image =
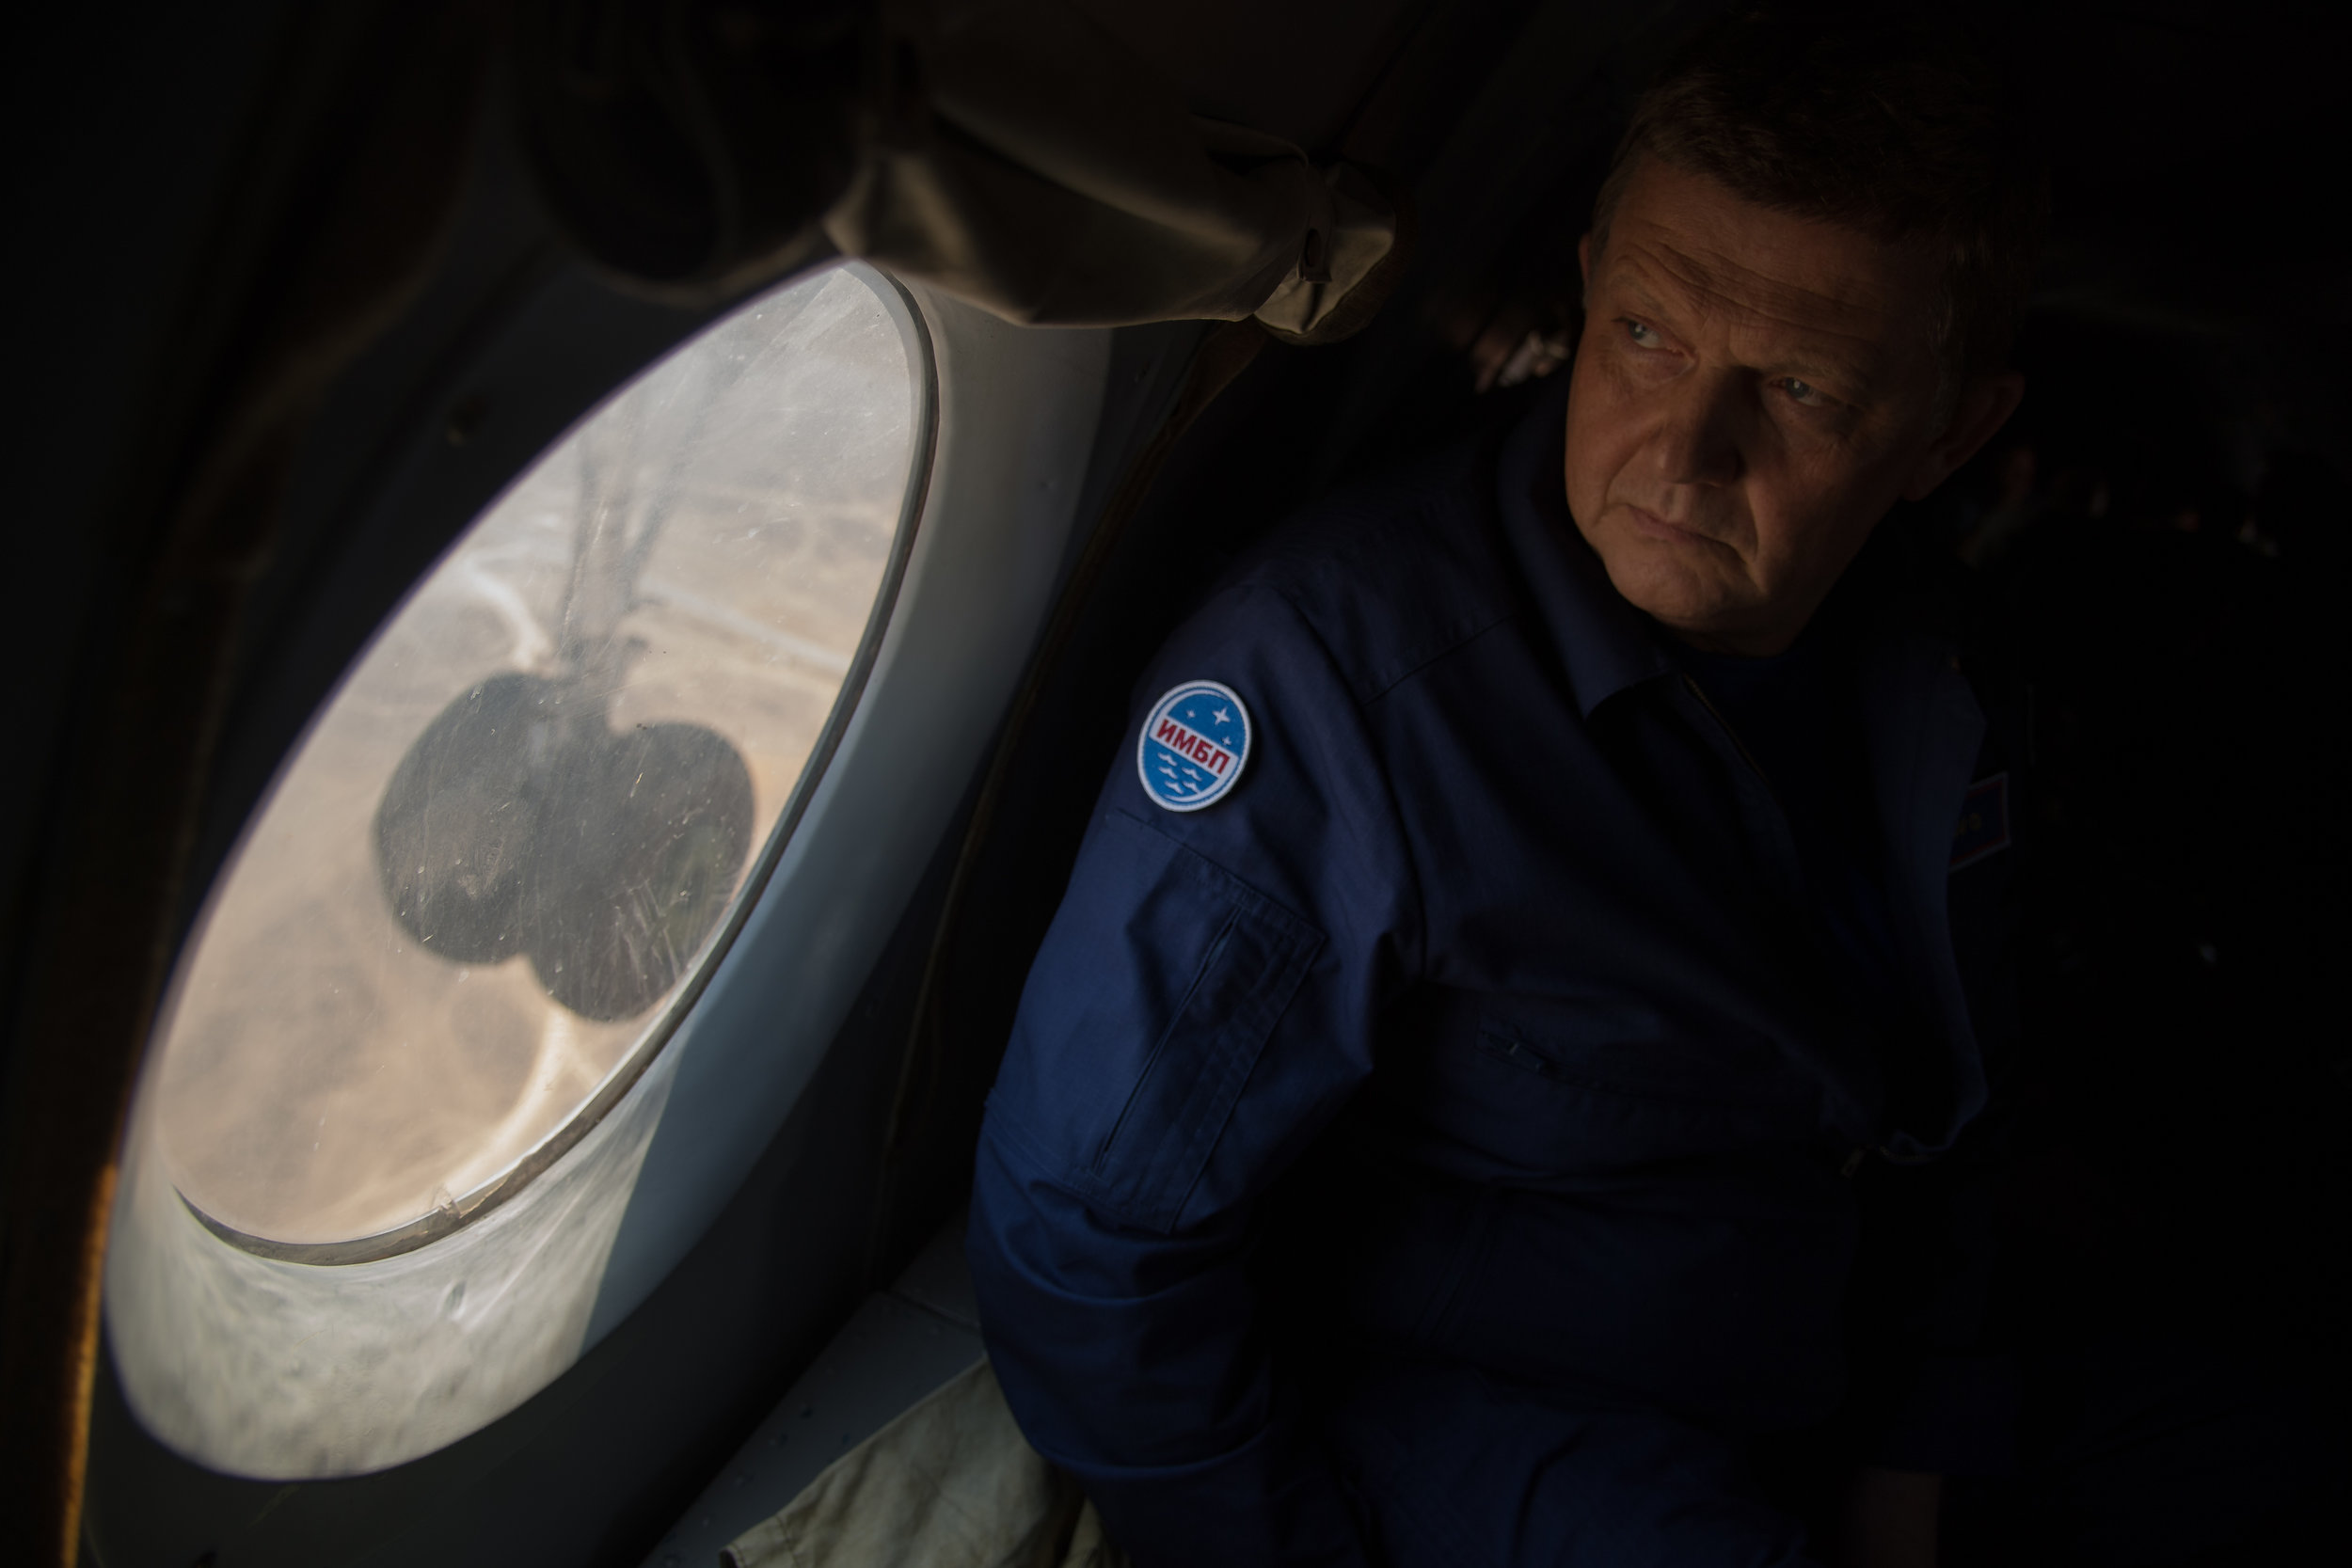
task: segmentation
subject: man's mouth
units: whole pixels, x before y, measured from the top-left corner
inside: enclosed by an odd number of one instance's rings
[[[1687,544],[1715,544],[1711,536],[1690,527],[1674,523],[1638,505],[1624,503],[1637,532],[1669,543]]]

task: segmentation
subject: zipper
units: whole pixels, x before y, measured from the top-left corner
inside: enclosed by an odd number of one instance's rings
[[[1720,710],[1690,673],[1684,671],[1680,676],[1683,686],[1718,724],[1741,760],[1755,775],[1776,809],[1786,817],[1786,810],[1778,800],[1769,778]]]
[[[1796,842],[1793,820],[1770,778],[1725,717],[1692,674],[1685,671],[1679,675],[1684,688],[1718,725],[1742,764],[1754,777],[1777,823],[1777,833],[1786,861],[1789,890],[1802,903],[1811,896],[1805,866]]]
[[[1746,747],[1732,725],[1687,670],[1679,675],[1684,687],[1716,722],[1742,762],[1752,773],[1779,817],[1784,833],[1788,835],[1787,848],[1791,862],[1797,865],[1800,888],[1804,886],[1804,874],[1794,840],[1794,831],[1785,805],[1780,801],[1768,775]],[[1867,1145],[1856,1145],[1839,1166],[1839,1177],[1850,1179],[1858,1172],[1872,1150]],[[1877,1151],[1884,1155],[1883,1148]]]

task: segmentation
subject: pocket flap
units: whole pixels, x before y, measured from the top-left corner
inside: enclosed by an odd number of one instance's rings
[[[1030,980],[995,1098],[997,1112],[1015,1120],[1090,1207],[1120,1222],[1164,1233],[1172,1232],[1265,1045],[1325,941],[1323,933],[1192,850],[1124,813],[1112,812],[1090,836]]]

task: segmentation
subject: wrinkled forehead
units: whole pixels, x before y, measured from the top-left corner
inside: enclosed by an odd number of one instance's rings
[[[1714,330],[1775,341],[1798,339],[1886,369],[1931,353],[1942,283],[1936,260],[1926,245],[1890,243],[1844,226],[1784,213],[1742,198],[1712,180],[1651,158],[1637,171],[1610,224],[1603,252],[1593,258],[1595,285],[1635,298],[1685,330]]]

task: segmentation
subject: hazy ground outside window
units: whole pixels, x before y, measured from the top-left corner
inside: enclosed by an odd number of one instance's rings
[[[910,475],[915,373],[897,325],[867,284],[837,270],[779,291],[706,333],[612,400],[545,457],[467,534],[381,633],[314,725],[224,878],[177,980],[156,1085],[161,1152],[182,1193],[223,1225],[282,1243],[342,1242],[391,1229],[463,1199],[563,1126],[623,1061],[705,957],[800,775],[850,663],[883,574]]]

